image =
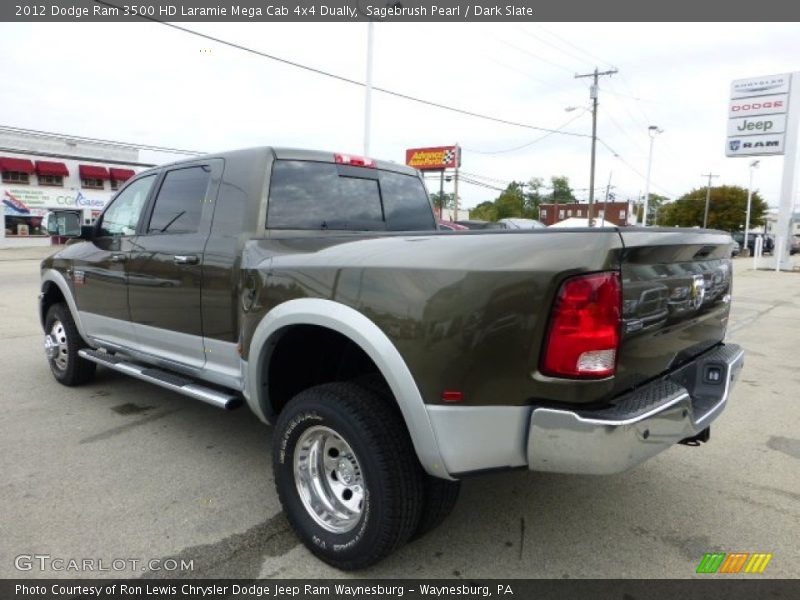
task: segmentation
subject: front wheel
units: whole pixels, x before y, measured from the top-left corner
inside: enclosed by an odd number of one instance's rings
[[[364,568],[382,559],[407,541],[414,532],[419,522],[423,493],[422,471],[405,428],[395,411],[387,411],[375,393],[351,383],[329,383],[305,390],[292,399],[280,414],[273,441],[273,466],[278,495],[289,520],[302,541],[315,555],[335,567],[348,570]]]
[[[52,372],[57,381],[68,386],[75,386],[89,381],[94,377],[96,364],[80,357],[77,352],[87,346],[78,331],[68,307],[62,303],[58,303],[49,307],[45,320],[45,352]]]

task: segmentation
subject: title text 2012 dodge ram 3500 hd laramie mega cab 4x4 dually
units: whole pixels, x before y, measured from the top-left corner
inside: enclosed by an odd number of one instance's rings
[[[41,313],[47,357],[56,380],[68,386],[90,381],[98,364],[226,409],[245,402],[262,421],[274,424],[273,467],[278,494],[292,527],[313,553],[344,570],[367,566],[440,523],[455,503],[460,477],[492,470],[516,468],[565,473],[608,474],[627,470],[678,442],[695,445],[708,439],[709,426],[724,408],[744,358],[740,347],[724,344],[731,294],[730,236],[715,231],[622,228],[440,232],[419,172],[401,165],[339,154],[259,147],[207,156],[144,171],[122,187],[92,227],[53,219],[52,233],[81,237],[42,263]]]

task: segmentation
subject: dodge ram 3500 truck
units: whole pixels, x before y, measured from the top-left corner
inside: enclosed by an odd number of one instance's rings
[[[743,349],[724,342],[731,298],[730,236],[710,230],[629,228],[439,231],[420,173],[405,166],[348,155],[277,148],[258,148],[210,155],[147,170],[125,183],[91,228],[64,217],[51,220],[51,233],[78,238],[42,263],[41,310],[46,355],[54,377],[65,386],[89,382],[98,364],[227,410],[245,402],[260,420],[274,425],[273,466],[277,491],[289,521],[309,550],[343,570],[366,567],[439,524],[455,504],[461,477],[515,467],[561,473],[610,474],[628,469],[677,443],[699,445],[725,406],[743,361]]]

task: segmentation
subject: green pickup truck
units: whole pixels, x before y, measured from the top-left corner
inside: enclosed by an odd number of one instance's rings
[[[46,356],[55,379],[66,386],[91,381],[98,364],[227,410],[246,403],[259,419],[274,426],[273,469],[279,498],[298,536],[318,557],[344,570],[366,567],[441,523],[456,502],[460,478],[498,470],[520,468],[561,473],[608,474],[625,471],[677,443],[695,446],[709,439],[709,426],[724,409],[743,361],[743,349],[724,342],[731,300],[730,236],[716,231],[626,228],[439,231],[420,174],[402,165],[342,154],[265,147],[210,155],[143,171],[121,188],[91,228],[66,219],[51,220],[51,233],[77,238],[43,263],[40,302]]]

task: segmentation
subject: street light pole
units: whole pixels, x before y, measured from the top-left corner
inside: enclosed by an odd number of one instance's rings
[[[707,174],[701,174],[702,177],[708,177],[707,191],[705,205],[703,224],[703,229],[707,228],[708,215],[709,211],[710,197],[711,182],[712,178],[720,176],[712,173]]]
[[[646,181],[646,186],[643,211],[643,218],[642,225],[647,226],[650,187],[650,182],[653,154],[654,140],[656,135],[664,132],[655,125],[651,125],[648,129],[648,133],[650,138],[648,165]]]
[[[618,72],[616,68],[600,73],[596,67],[594,73],[575,75],[575,78],[593,77],[593,82],[590,88],[590,97],[592,100],[592,138],[590,168],[590,181],[588,205],[588,211],[589,217],[588,224],[590,228],[594,225],[593,211],[596,152],[597,128],[598,86],[598,76],[612,75]]]
[[[368,25],[367,46],[366,81],[365,90],[364,128],[364,155],[369,157],[370,151],[371,107],[372,83],[373,46],[373,35],[374,25],[373,21],[369,21]]]
[[[751,210],[751,206],[753,182],[754,170],[758,167],[760,160],[753,160],[749,166],[749,181],[747,201],[746,212],[746,217],[744,237],[743,249],[748,247],[749,225]]]

